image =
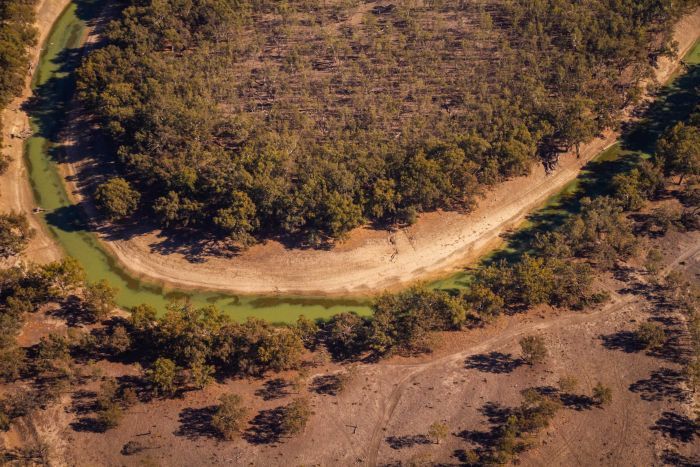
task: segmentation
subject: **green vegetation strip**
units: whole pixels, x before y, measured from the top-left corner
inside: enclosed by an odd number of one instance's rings
[[[57,170],[55,158],[59,156],[55,150],[56,133],[65,116],[65,110],[74,93],[74,78],[72,73],[79,61],[86,28],[86,22],[96,16],[99,5],[96,1],[79,1],[71,4],[57,21],[47,40],[33,83],[35,89],[40,91],[31,104],[32,127],[36,135],[29,139],[26,148],[26,157],[32,184],[38,204],[46,210],[45,217],[47,227],[68,254],[77,259],[85,269],[90,282],[105,279],[119,290],[116,302],[123,307],[131,307],[141,303],[147,303],[162,311],[171,299],[186,298],[196,306],[214,305],[237,319],[253,316],[276,322],[293,322],[301,313],[310,318],[326,318],[344,311],[352,310],[366,315],[371,311],[367,302],[350,299],[332,299],[307,297],[263,296],[239,296],[208,292],[194,293],[172,290],[135,279],[125,272],[110,255],[105,252],[94,235],[85,229],[80,208],[72,204],[68,197],[62,180]],[[578,185],[589,173],[585,171],[580,180],[565,188],[562,195],[553,199],[539,214],[574,208],[562,202],[575,192],[580,193]],[[434,285],[441,288],[463,286],[465,274],[461,274]],[[616,147],[601,154],[594,164],[616,159],[621,151]],[[698,44],[686,58],[687,63],[700,63]],[[508,253],[518,252],[515,244],[511,243],[503,252]],[[531,231],[540,224],[532,221],[522,232]],[[493,257],[504,253],[499,251]]]

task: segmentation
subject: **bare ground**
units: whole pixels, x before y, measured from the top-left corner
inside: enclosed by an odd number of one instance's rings
[[[305,393],[311,398],[315,413],[305,431],[295,438],[282,437],[276,429],[279,409],[299,394],[278,380],[291,380],[292,374],[271,375],[268,379],[222,381],[202,391],[185,393],[181,398],[138,404],[129,410],[119,427],[102,434],[90,430],[90,413],[84,410],[98,384],[93,382],[64,396],[63,411],[53,407],[5,435],[9,448],[32,439],[58,443],[52,450],[61,453],[67,465],[293,465],[353,465],[460,464],[466,451],[489,445],[489,432],[508,410],[521,402],[521,390],[533,387],[551,391],[561,377],[574,375],[579,386],[563,399],[564,405],[548,428],[535,438],[533,448],[521,456],[520,463],[527,466],[612,465],[637,466],[662,465],[696,465],[700,460],[700,435],[691,424],[694,403],[681,372],[687,349],[682,316],[659,305],[651,278],[632,262],[611,275],[601,276],[599,286],[611,292],[612,300],[599,309],[577,312],[540,307],[525,314],[506,316],[484,328],[456,333],[444,333],[435,353],[418,357],[395,357],[382,363],[359,365],[347,388],[338,395],[313,382],[346,369],[346,365],[326,364],[313,368]],[[223,442],[208,425],[219,394],[232,391],[241,395],[250,408],[249,423],[240,440]],[[661,241],[667,267],[683,271],[689,279],[700,275],[700,233],[684,234],[673,232]],[[664,323],[671,340],[662,352],[647,352],[636,346],[629,334],[648,319]],[[550,352],[547,363],[531,367],[520,361],[519,338],[536,333],[545,337]],[[613,388],[613,402],[601,409],[590,402],[591,388],[599,381]],[[98,366],[102,374],[125,377],[138,373],[135,367],[102,361]],[[426,438],[429,425],[436,421],[445,422],[451,431],[446,440],[439,445]],[[128,457],[120,451],[131,440],[145,449]],[[31,343],[37,338],[30,325],[21,337]]]

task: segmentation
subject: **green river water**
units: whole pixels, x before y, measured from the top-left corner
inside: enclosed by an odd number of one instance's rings
[[[101,246],[94,234],[86,230],[81,209],[70,202],[55,162],[60,156],[54,142],[74,90],[73,70],[80,61],[87,23],[97,16],[101,2],[97,0],[77,0],[70,4],[57,21],[47,39],[32,84],[36,94],[28,106],[34,135],[26,143],[25,155],[31,182],[38,205],[47,210],[42,215],[48,230],[64,249],[66,254],[76,258],[83,266],[90,281],[105,279],[118,289],[117,303],[124,308],[147,302],[162,311],[170,300],[188,298],[195,306],[215,305],[238,320],[252,315],[273,322],[292,322],[302,313],[310,318],[327,318],[340,312],[352,310],[362,314],[370,314],[369,302],[351,298],[346,299],[284,296],[241,296],[212,292],[189,292],[174,290],[139,280],[129,275]],[[521,250],[520,245],[535,228],[546,228],[548,223],[560,222],[566,213],[575,210],[576,193],[592,193],[601,182],[600,178],[622,169],[649,148],[635,147],[624,140],[621,144],[604,153],[588,166],[580,178],[570,184],[543,209],[535,213],[522,229],[510,240],[507,247],[490,255],[490,259],[516,254]],[[688,98],[687,90],[700,83],[697,71],[693,68],[690,73],[685,74],[664,91],[660,100],[665,106],[651,120],[657,122],[658,117],[666,123],[689,111],[686,104],[698,97],[693,94]],[[450,288],[463,286],[468,280],[468,271],[435,283],[435,287]],[[700,45],[696,45],[685,61],[692,64],[700,64]],[[667,103],[681,93],[680,102]],[[644,139],[635,135],[635,141]]]

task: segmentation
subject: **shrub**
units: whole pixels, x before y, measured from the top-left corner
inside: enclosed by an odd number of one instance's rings
[[[96,190],[95,195],[95,203],[99,210],[103,212],[108,219],[113,220],[121,219],[133,214],[137,207],[140,199],[140,194],[132,188],[128,181],[117,176],[99,185]]]
[[[220,396],[220,403],[215,413],[212,418],[212,425],[221,435],[224,439],[231,440],[239,435],[245,423],[248,410],[242,403],[242,398],[236,394],[229,394]]]
[[[290,404],[285,407],[281,423],[281,427],[284,433],[291,435],[297,434],[303,431],[310,418],[313,413],[308,398],[298,398],[293,400]]]
[[[592,398],[597,405],[600,406],[608,405],[612,400],[612,389],[604,385],[599,381],[594,387],[592,393]]]
[[[519,342],[521,347],[523,359],[530,365],[538,364],[544,362],[547,356],[547,350],[544,338],[540,336],[525,336]]]

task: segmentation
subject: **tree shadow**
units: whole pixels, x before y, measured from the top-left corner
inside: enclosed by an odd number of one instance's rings
[[[281,425],[285,411],[285,407],[281,406],[273,409],[265,410],[260,411],[256,417],[251,422],[251,427],[243,434],[243,438],[250,443],[255,445],[268,444],[274,444],[280,441],[283,434],[283,430]]]
[[[688,457],[670,449],[665,449],[663,452],[661,457],[665,465],[671,465],[681,467],[697,467],[700,463],[700,458],[696,457]]]
[[[595,406],[595,401],[591,397],[584,395],[575,394],[567,393],[563,393],[559,395],[559,399],[564,407],[572,409],[578,411],[588,410]]]
[[[180,426],[174,434],[177,436],[181,436],[191,440],[199,438],[218,438],[219,434],[212,426],[212,419],[217,409],[216,405],[199,408],[186,408],[181,411],[179,415],[179,420]]]
[[[645,349],[645,345],[640,341],[636,333],[631,331],[621,331],[608,335],[604,335],[598,336],[602,341],[604,347],[609,350],[619,350],[628,353],[636,353]]]
[[[487,354],[472,355],[465,360],[465,369],[474,369],[483,372],[499,374],[510,373],[525,363],[521,358],[513,358],[510,354],[506,354],[494,351]]]
[[[255,391],[255,395],[262,398],[263,400],[268,401],[283,398],[291,394],[288,390],[291,384],[287,381],[281,378],[277,378],[266,381],[263,385],[263,387]]]
[[[433,444],[431,440],[424,435],[407,435],[403,436],[390,436],[385,438],[385,440],[390,447],[395,450],[398,450],[406,448],[410,448],[419,445],[424,445]]]
[[[646,401],[660,401],[666,399],[672,399],[681,402],[688,401],[689,395],[682,389],[681,384],[685,379],[682,373],[666,367],[654,371],[648,379],[639,380],[629,386],[629,390],[640,395],[641,398]]]
[[[322,395],[337,396],[341,390],[343,382],[341,377],[336,374],[320,375],[313,379],[311,386],[312,391]]]
[[[665,411],[662,415],[651,428],[653,431],[657,431],[661,433],[665,436],[684,443],[688,443],[692,441],[697,434],[699,430],[694,421],[687,417],[670,411]]]

